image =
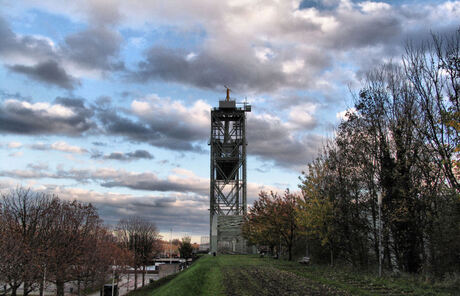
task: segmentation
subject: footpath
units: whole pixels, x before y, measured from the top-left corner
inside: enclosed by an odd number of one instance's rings
[[[119,293],[118,295],[121,296],[125,295],[129,292],[133,290],[134,290],[135,286],[134,275],[130,274],[129,277],[129,281],[128,279],[128,275],[122,275],[118,283]],[[146,274],[145,279],[145,285],[148,285],[150,279],[157,281],[160,278],[158,274]],[[138,275],[137,286],[138,288],[142,287],[142,275],[140,274]],[[100,295],[100,291],[98,291],[88,295],[89,296],[98,296]]]

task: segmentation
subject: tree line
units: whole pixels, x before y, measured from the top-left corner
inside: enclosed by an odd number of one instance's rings
[[[354,107],[349,110],[337,129],[334,138],[325,143],[320,153],[301,176],[300,195],[287,192],[282,196],[262,192],[259,198],[249,210],[243,229],[245,236],[253,243],[274,248],[279,245],[287,249],[291,260],[291,250],[302,245],[309,248],[313,261],[339,261],[363,268],[375,266],[379,261],[379,253],[386,270],[396,270],[413,273],[423,272],[439,276],[460,270],[460,187],[459,183],[460,121],[459,97],[460,89],[460,30],[450,35],[432,35],[431,39],[420,44],[408,43],[402,59],[379,66],[367,73],[360,91],[354,95]],[[377,213],[381,205],[381,220]]]
[[[56,196],[19,187],[1,195],[0,204],[0,284],[0,295],[16,295],[18,289],[21,285],[25,296],[38,289],[41,296],[49,282],[55,285],[57,295],[64,296],[64,283],[73,282],[76,286],[78,295],[84,294],[86,287],[99,287],[105,283],[110,275],[115,274],[116,278],[130,269],[134,269],[136,289],[138,270],[142,270],[142,286],[144,286],[145,266],[151,263],[153,257],[161,251],[160,237],[154,223],[138,217],[133,217],[120,220],[115,230],[103,225],[96,208],[92,205],[76,201],[61,200]]]

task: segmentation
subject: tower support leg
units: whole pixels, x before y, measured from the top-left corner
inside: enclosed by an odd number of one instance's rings
[[[217,253],[217,240],[218,242],[217,235],[217,215],[211,214],[210,229],[210,250],[211,254]]]

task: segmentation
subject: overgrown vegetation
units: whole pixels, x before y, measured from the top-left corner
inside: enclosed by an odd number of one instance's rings
[[[433,35],[431,40],[417,47],[409,44],[400,62],[383,65],[368,73],[359,92],[355,97],[354,105],[338,127],[335,138],[329,141],[315,160],[311,162],[301,178],[300,193],[294,202],[286,203],[293,196],[288,192],[282,198],[275,194],[261,193],[259,198],[250,209],[243,228],[245,236],[253,243],[271,248],[281,246],[290,253],[292,248],[303,244],[303,249],[308,248],[313,261],[346,264],[353,266],[355,270],[374,268],[379,262],[379,253],[386,271],[396,272],[421,273],[428,277],[440,278],[460,271],[460,205],[459,166],[460,130],[460,30],[452,36]],[[294,244],[283,237],[290,234],[295,238]],[[382,197],[381,211],[383,216],[379,219],[379,196]],[[296,221],[290,216],[294,209],[296,213]]]

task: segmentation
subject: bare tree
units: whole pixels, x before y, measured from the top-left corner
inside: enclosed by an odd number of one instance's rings
[[[16,296],[16,290],[23,283],[24,290],[23,294],[27,295],[41,283],[44,270],[46,249],[44,246],[44,232],[46,231],[41,225],[42,220],[46,213],[47,209],[51,203],[51,196],[44,194],[34,192],[28,189],[19,187],[3,195],[0,202],[1,220],[2,226],[0,232],[2,244],[0,248],[0,256],[2,259],[0,265],[0,273],[11,288],[11,294]]]
[[[75,201],[62,201],[56,196],[35,192],[20,187],[0,196],[0,281],[8,283],[9,288],[7,292],[12,295],[16,295],[18,287],[23,285],[24,289],[23,295],[27,295],[32,291],[39,288],[39,294],[43,295],[45,276],[47,281],[56,283],[57,295],[64,295],[64,283],[77,280],[79,295],[81,281],[88,282],[105,282],[115,258],[118,258],[120,266],[126,266],[126,252],[119,247],[112,233],[102,225],[96,210],[91,204],[86,204]]]
[[[90,284],[104,285],[108,274],[112,273],[112,268],[114,268],[117,275],[123,270],[126,265],[126,254],[117,243],[115,238],[111,232],[105,227],[98,227],[94,229],[94,233],[84,240],[82,247],[83,251],[78,263],[72,266],[72,273],[75,274],[75,279],[77,282],[77,291],[78,295],[81,295],[81,287],[82,283],[86,287]]]
[[[144,286],[145,278],[145,267],[152,258],[153,255],[159,251],[159,235],[155,224],[139,217],[129,217],[131,218],[119,220],[117,230],[117,234],[120,241],[124,247],[132,251],[134,257],[133,261],[135,272],[135,289],[137,289],[137,270],[141,267],[143,268],[142,279],[142,286]]]
[[[424,43],[420,46],[415,46],[410,43],[406,46],[406,54],[403,58],[404,69],[407,78],[413,86],[413,93],[416,97],[418,106],[423,116],[423,124],[416,126],[430,145],[431,150],[436,159],[436,164],[442,171],[451,187],[460,193],[460,186],[455,171],[456,155],[460,146],[460,140],[458,136],[460,120],[460,33],[460,29],[451,35],[439,35],[433,34],[431,40]]]
[[[56,284],[58,296],[64,296],[64,284],[69,281],[74,280],[76,277],[74,266],[87,264],[85,254],[94,251],[91,247],[93,242],[97,240],[97,236],[101,227],[101,221],[98,216],[96,209],[90,204],[86,204],[75,201],[62,201],[55,198],[50,207],[45,224],[48,230],[47,241],[48,252],[47,269],[50,279]]]

